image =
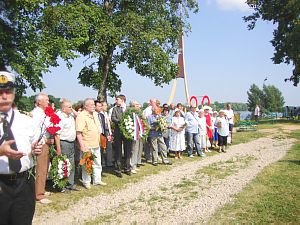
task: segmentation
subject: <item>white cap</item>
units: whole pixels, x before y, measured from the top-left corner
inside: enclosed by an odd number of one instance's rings
[[[213,109],[209,106],[205,105],[203,108],[203,110],[207,110],[208,109],[210,111]]]
[[[0,89],[5,89],[14,88],[15,86],[15,75],[11,73],[4,71],[0,71]]]

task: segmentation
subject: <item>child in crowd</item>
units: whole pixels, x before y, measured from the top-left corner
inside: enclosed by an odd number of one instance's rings
[[[218,138],[219,152],[226,152],[226,149],[225,149],[227,145],[227,138],[229,134],[229,123],[225,116],[225,112],[224,110],[220,110],[219,112],[219,116],[216,120],[216,122],[215,122],[218,128]]]
[[[218,113],[217,111],[214,111],[212,116],[211,118],[213,127],[214,125],[213,138],[213,145],[214,147],[218,147],[218,128],[216,122],[217,117]]]
[[[201,148],[203,152],[207,152],[207,142],[206,138],[207,134],[206,123],[206,119],[204,115],[204,111],[205,110],[201,109],[199,111],[199,128],[200,144],[200,148]]]

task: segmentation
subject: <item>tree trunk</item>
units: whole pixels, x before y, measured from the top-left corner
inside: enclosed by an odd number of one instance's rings
[[[107,101],[107,93],[106,89],[107,89],[108,74],[109,74],[112,61],[113,52],[115,48],[116,47],[109,46],[107,52],[106,56],[100,57],[98,61],[98,68],[99,76],[101,73],[102,77],[101,82],[100,81],[99,87],[97,99],[101,101]]]

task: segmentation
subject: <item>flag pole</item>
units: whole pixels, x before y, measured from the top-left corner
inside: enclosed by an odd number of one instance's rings
[[[177,78],[184,78],[185,92],[187,105],[190,106],[190,102],[188,89],[187,78],[185,70],[184,50],[183,32],[181,31],[179,35],[179,39],[178,58],[178,62],[179,70],[177,75],[175,79],[172,87],[170,96],[167,103],[170,104],[171,104],[174,98],[175,93],[177,85]],[[180,13],[180,17],[182,17],[182,6],[181,4]]]
[[[173,84],[171,91],[171,93],[168,100],[167,104],[170,105],[173,101],[177,85],[177,78],[175,78]]]
[[[188,88],[187,79],[185,67],[184,51],[184,39],[182,34],[182,54],[183,58],[182,56],[183,64],[183,73],[184,79],[185,89],[186,101],[188,106],[190,106],[190,101]]]

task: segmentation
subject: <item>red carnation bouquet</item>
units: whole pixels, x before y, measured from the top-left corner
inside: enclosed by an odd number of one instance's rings
[[[61,119],[59,117],[54,111],[52,107],[49,106],[45,108],[44,113],[45,111],[45,116],[43,122],[41,126],[41,133],[39,138],[38,141],[39,142],[46,133],[47,132],[52,136],[56,134],[56,132],[60,130],[61,129],[58,125]],[[48,126],[45,123],[45,122],[48,116],[50,122]]]

